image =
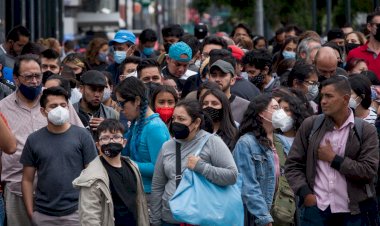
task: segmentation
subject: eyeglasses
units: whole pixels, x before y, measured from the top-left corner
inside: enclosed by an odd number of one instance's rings
[[[26,74],[22,74],[18,75],[20,76],[26,80],[27,81],[33,81],[33,79],[37,79],[35,80],[39,81],[41,80],[43,75],[41,74],[43,73],[28,73]]]
[[[125,104],[126,103],[129,101],[120,101],[116,100],[117,105],[121,108],[123,109]]]
[[[108,136],[100,137],[99,140],[100,141],[104,143],[107,143],[111,141],[112,139],[115,142],[121,142],[123,140],[123,136],[117,135],[115,135],[110,137]]]

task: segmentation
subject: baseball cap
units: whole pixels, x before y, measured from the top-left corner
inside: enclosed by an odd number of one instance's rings
[[[232,55],[236,60],[241,61],[243,57],[245,54],[243,50],[237,46],[235,45],[229,45],[228,48],[231,49]]]
[[[210,72],[211,72],[217,68],[221,70],[224,73],[231,73],[232,77],[233,75],[234,77],[235,71],[233,67],[230,63],[220,59],[218,60],[212,64],[210,68]]]
[[[192,58],[192,50],[189,45],[188,45],[184,42],[180,41],[182,42],[178,42],[171,45],[169,49],[169,57],[174,60],[176,61],[185,62],[189,62]]]
[[[106,87],[107,85],[105,77],[101,72],[94,70],[90,70],[86,72],[81,76],[81,82],[83,85],[87,85],[100,86]]]
[[[109,41],[109,45],[113,45],[114,43],[115,42],[123,44],[124,43],[128,42],[132,44],[134,44],[136,43],[136,39],[135,35],[131,32],[127,30],[119,30],[115,35],[113,40]]]
[[[207,25],[206,25],[202,23],[199,23],[194,26],[194,36],[198,38],[196,39],[203,39],[207,36],[208,32],[208,30]]]

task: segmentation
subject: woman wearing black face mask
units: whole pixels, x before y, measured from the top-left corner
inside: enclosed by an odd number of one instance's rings
[[[194,153],[198,151],[198,147],[209,134],[204,129],[204,116],[200,104],[194,100],[183,100],[178,103],[174,110],[171,127],[171,131],[175,138],[173,138],[164,144],[157,159],[152,184],[151,202],[152,220],[153,225],[179,225],[184,222],[179,222],[175,221],[170,210],[168,201],[172,197],[176,190],[176,142],[180,143],[180,160],[181,172],[187,168],[201,174],[211,182],[220,186],[225,186],[235,184],[237,179],[237,169],[231,153],[225,143],[217,136],[213,135],[207,140],[200,153],[199,157],[195,157]]]
[[[232,152],[234,148],[238,131],[236,124],[237,124],[233,119],[229,102],[225,94],[221,91],[217,89],[209,89],[200,99],[200,104],[202,105],[203,111],[207,113],[211,118],[213,122],[213,132],[220,136]]]

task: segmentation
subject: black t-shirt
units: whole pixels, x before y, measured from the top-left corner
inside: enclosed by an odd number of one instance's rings
[[[136,225],[137,214],[136,205],[136,196],[137,184],[135,176],[132,170],[128,164],[125,159],[122,159],[122,167],[119,168],[111,166],[102,156],[101,160],[108,174],[110,181],[110,189],[113,202],[114,206],[114,210],[115,226],[123,226]]]

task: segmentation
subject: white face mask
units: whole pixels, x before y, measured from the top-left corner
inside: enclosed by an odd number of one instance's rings
[[[104,91],[103,95],[102,102],[106,101],[110,99],[111,95],[112,92],[110,88],[105,88]]]
[[[309,85],[308,88],[308,92],[306,96],[309,101],[313,100],[318,96],[319,92],[319,90],[318,85]]]
[[[356,100],[360,97],[358,96],[355,98],[350,97],[349,103],[349,107],[353,109],[356,109],[358,105],[359,105],[361,101],[358,103]]]
[[[272,115],[272,122],[273,128],[277,129],[281,129],[282,132],[286,132],[292,129],[294,121],[291,117],[287,115],[283,109],[279,109],[279,110],[274,111]]]
[[[48,120],[53,124],[57,126],[63,125],[64,123],[68,122],[69,118],[69,112],[67,108],[64,108],[60,106],[57,107],[53,109],[48,112]]]

